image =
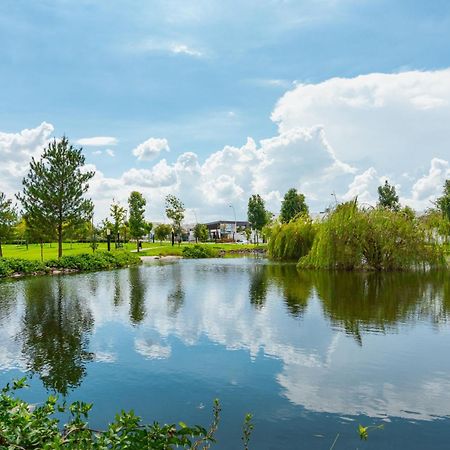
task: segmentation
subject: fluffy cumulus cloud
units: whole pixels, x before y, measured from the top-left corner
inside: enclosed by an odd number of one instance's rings
[[[25,129],[17,133],[8,133],[0,132],[0,191],[4,192],[9,196],[11,196],[20,189],[22,179],[27,173],[29,166],[29,162],[32,157],[38,157],[49,140],[54,130],[54,126],[46,122],[42,122],[38,127],[31,129]]]
[[[405,199],[405,201],[409,201],[424,208],[432,206],[432,203],[442,192],[445,180],[450,179],[450,165],[448,161],[436,158],[433,158],[430,164],[429,172],[417,180],[412,187],[411,199]]]
[[[386,180],[395,185],[402,202],[421,210],[426,209],[442,190],[443,183],[450,175],[450,148],[447,125],[450,121],[450,69],[431,72],[409,72],[394,74],[371,74],[348,79],[335,78],[316,84],[299,84],[282,96],[273,111],[272,118],[278,125],[278,134],[258,142],[249,137],[241,147],[227,145],[202,160],[193,152],[183,153],[169,163],[165,158],[155,163],[145,163],[170,150],[168,139],[150,138],[132,151],[140,162],[138,167],[127,167],[121,175],[110,178],[99,169],[91,183],[91,191],[100,217],[106,215],[112,197],[125,203],[129,192],[134,189],[142,191],[148,200],[148,214],[155,221],[164,217],[164,197],[169,193],[179,196],[190,211],[194,209],[200,222],[230,216],[230,203],[234,206],[240,219],[245,217],[248,198],[253,193],[261,193],[271,211],[278,212],[283,195],[292,186],[305,194],[313,212],[319,212],[334,202],[333,193],[339,201],[357,197],[363,202],[374,204],[377,199],[377,187]],[[3,163],[0,169],[2,189],[12,191],[17,188],[30,157],[39,153],[53,131],[53,126],[44,122],[39,127],[14,134],[0,133],[0,153]],[[186,217],[186,221],[194,221],[194,217]]]
[[[284,94],[277,104],[272,114],[272,118],[278,125],[281,132],[297,127],[322,124],[329,140],[339,158],[364,167],[372,166],[382,172],[387,172],[425,170],[432,156],[448,159],[450,152],[448,140],[448,124],[450,120],[450,69],[436,71],[414,71],[392,74],[373,73],[352,78],[333,78],[317,84],[299,84],[292,90]]]
[[[133,155],[137,157],[138,160],[150,160],[155,158],[163,151],[170,151],[169,145],[167,139],[161,138],[154,138],[152,137],[137,146],[133,151]]]

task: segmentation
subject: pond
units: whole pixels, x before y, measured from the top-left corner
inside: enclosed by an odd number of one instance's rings
[[[22,394],[30,402],[41,402],[48,392],[57,392],[71,401],[77,399],[95,402],[90,421],[93,428],[102,427],[121,409],[132,409],[147,421],[209,424],[214,397],[220,399],[222,407],[218,449],[239,449],[242,421],[246,412],[253,412],[255,428],[251,441],[251,449],[328,449],[339,432],[335,449],[399,449],[450,448],[450,281],[447,273],[434,274],[400,273],[392,274],[297,272],[295,265],[271,263],[263,259],[236,259],[196,260],[146,264],[140,267],[107,272],[32,278],[0,282],[0,385],[27,373],[31,388]],[[367,442],[360,442],[357,431],[358,424],[384,424],[384,429],[374,431]]]

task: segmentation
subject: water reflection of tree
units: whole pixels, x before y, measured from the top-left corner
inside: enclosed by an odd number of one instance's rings
[[[403,272],[387,273],[308,271],[298,271],[294,265],[286,264],[254,265],[250,277],[249,299],[252,304],[260,308],[264,306],[268,289],[272,285],[280,289],[289,311],[295,317],[303,316],[314,288],[319,296],[325,316],[331,321],[332,326],[342,329],[361,343],[363,334],[367,332],[377,332],[384,333],[396,330],[399,323],[412,323],[418,320],[429,320],[437,325],[448,321],[450,314],[450,277],[448,272]]]
[[[113,297],[113,302],[115,307],[118,307],[122,302],[121,281],[121,279],[120,274],[123,273],[117,270],[113,273],[114,292]]]
[[[0,324],[4,321],[8,320],[8,317],[12,314],[16,307],[17,302],[18,288],[18,283],[14,282],[7,281],[5,282],[1,282],[0,287]]]
[[[402,273],[368,273],[326,272],[316,271],[314,275],[314,283],[325,314],[330,319],[333,326],[344,329],[347,333],[353,335],[361,344],[363,332],[379,332],[383,333],[395,330],[399,323],[412,322],[428,318],[437,323],[448,318],[448,298],[445,294],[445,289],[448,284],[442,274],[432,273],[406,272]]]
[[[28,281],[25,285],[25,308],[22,332],[20,337],[23,343],[22,350],[28,369],[38,374],[46,387],[66,395],[70,389],[79,386],[86,372],[86,363],[93,359],[93,354],[88,351],[88,334],[91,330],[94,322],[90,311],[83,300],[78,297],[76,290],[70,290],[68,282],[63,278],[42,277]]]
[[[173,288],[169,291],[167,299],[168,314],[173,317],[177,315],[180,309],[183,307],[185,298],[185,293],[183,289],[183,284],[181,266],[178,264],[171,265],[173,284]]]
[[[301,317],[305,311],[312,292],[313,284],[313,279],[310,273],[298,271],[294,264],[275,264],[267,266],[267,274],[271,282],[281,289],[282,294],[290,313],[291,314],[296,317]]]
[[[142,278],[142,272],[139,267],[129,268],[129,276],[130,298],[130,318],[132,323],[136,325],[140,323],[144,319],[146,314],[145,301],[145,296],[146,288],[144,280]]]
[[[267,265],[263,264],[256,264],[251,268],[249,290],[249,295],[250,301],[252,305],[259,309],[263,307],[266,301],[268,286],[268,282]]]

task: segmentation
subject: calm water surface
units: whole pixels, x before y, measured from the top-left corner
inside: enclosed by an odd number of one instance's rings
[[[328,449],[338,432],[340,436],[335,449],[450,449],[450,283],[448,274],[363,274],[297,273],[295,266],[271,264],[264,260],[230,259],[148,264],[138,268],[70,276],[33,278],[0,283],[0,385],[26,372],[33,388],[23,393],[27,401],[40,402],[48,392],[58,392],[71,400],[78,399],[95,402],[91,422],[94,427],[103,427],[120,408],[133,409],[147,421],[210,423],[212,399],[219,397],[223,408],[218,449],[240,449],[241,422],[246,412],[254,413],[255,430],[252,439],[252,449]],[[384,430],[372,433],[368,442],[359,442],[357,424],[385,424]]]

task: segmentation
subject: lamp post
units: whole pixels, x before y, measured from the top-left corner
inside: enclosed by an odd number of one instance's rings
[[[111,231],[108,227],[106,230],[107,240],[107,249],[109,253],[111,249]]]
[[[236,214],[234,206],[231,204],[230,203],[229,207],[232,208],[234,215],[234,227],[233,238],[233,242],[235,242],[235,235],[237,231],[237,229]]]

